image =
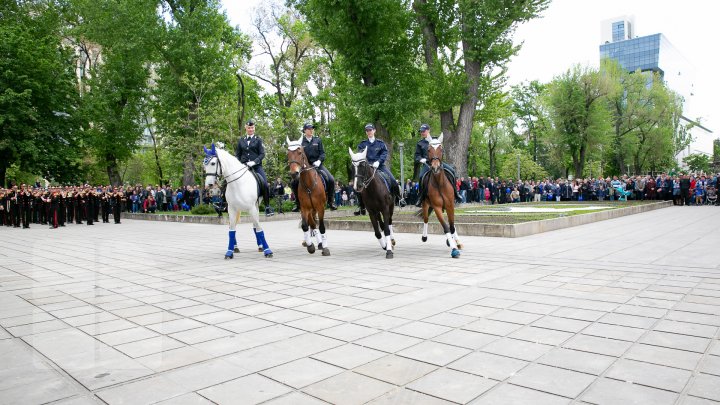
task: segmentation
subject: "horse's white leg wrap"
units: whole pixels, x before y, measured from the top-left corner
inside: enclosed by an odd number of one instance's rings
[[[310,232],[311,231],[305,231],[304,234],[304,240],[307,246],[309,246],[313,244],[311,239]]]
[[[325,234],[321,234],[322,244],[323,248],[327,248],[328,246],[328,242],[327,235]]]
[[[381,248],[386,249],[387,244],[385,239],[382,235],[379,239],[378,237],[378,241],[381,247]]]
[[[457,249],[457,245],[454,239],[451,234],[449,232],[445,234],[448,241],[449,241],[451,249]]]
[[[389,225],[390,237],[393,240],[395,240],[394,235],[393,226],[391,225]]]
[[[459,236],[457,231],[457,227],[456,230],[452,235],[453,239],[456,241],[460,240],[459,239]]]
[[[423,237],[427,237],[428,235],[428,223],[424,223],[423,226],[423,231],[422,235]]]
[[[313,236],[316,239],[318,246],[321,242],[322,244],[322,238],[320,234],[319,230],[315,229],[311,231]]]
[[[387,235],[386,237],[385,235],[386,250],[391,251],[392,251],[392,235]]]

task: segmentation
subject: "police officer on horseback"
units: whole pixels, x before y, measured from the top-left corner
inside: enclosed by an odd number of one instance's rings
[[[420,172],[418,178],[418,199],[416,203],[416,207],[421,207],[423,202],[427,195],[427,189],[424,185],[423,178],[430,168],[430,164],[427,160],[428,154],[428,148],[431,140],[430,131],[430,126],[427,124],[422,124],[418,129],[421,139],[417,142],[415,152],[414,158],[416,165],[420,164]],[[442,165],[455,191],[455,201],[460,200],[455,185],[455,172],[454,167],[447,163],[443,162]]]
[[[328,205],[331,210],[336,210],[337,208],[334,202],[334,190],[335,180],[331,173],[326,168],[323,163],[325,159],[325,153],[322,141],[319,137],[314,136],[314,125],[311,123],[305,123],[303,126],[303,133],[301,145],[310,164],[314,166],[320,175],[324,178],[326,187],[325,188]],[[299,212],[300,208],[299,206],[298,191],[299,178],[292,181],[291,187],[295,196],[295,207],[291,210],[294,212]]]
[[[376,129],[372,123],[368,123],[365,128],[367,139],[362,141],[358,147],[358,151],[362,151],[367,148],[366,158],[369,164],[377,170],[386,176],[389,183],[391,195],[398,201],[401,199],[399,186],[395,178],[385,164],[388,157],[388,149],[383,141],[375,138]],[[357,215],[364,214],[365,210],[364,203],[358,193],[358,200],[360,209],[353,214]]]
[[[263,195],[263,200],[265,207],[265,215],[268,216],[274,215],[270,207],[269,198],[269,189],[267,181],[267,177],[262,167],[262,162],[265,156],[265,149],[262,142],[262,139],[255,135],[255,121],[251,119],[246,122],[245,128],[247,136],[239,138],[237,150],[237,157],[241,163],[245,164],[254,172],[262,183],[260,188]]]

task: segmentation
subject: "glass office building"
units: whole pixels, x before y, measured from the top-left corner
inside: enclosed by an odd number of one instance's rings
[[[600,59],[609,58],[616,60],[626,71],[657,72],[668,87],[683,97],[683,119],[687,122],[693,122],[693,118],[702,116],[693,96],[694,92],[695,71],[691,64],[683,57],[664,35],[659,33],[640,37],[633,37],[634,20],[630,17],[621,17],[604,21],[601,32],[603,42],[599,47]],[[697,152],[706,153],[712,152],[712,145],[711,130],[701,126],[696,126],[691,131],[695,140],[689,149],[677,156],[679,163],[686,154]]]
[[[663,70],[660,67],[660,57],[661,43],[664,39],[661,33],[647,36],[618,41],[600,45],[600,59],[609,58],[617,60],[622,67],[629,71],[657,71],[663,74]]]

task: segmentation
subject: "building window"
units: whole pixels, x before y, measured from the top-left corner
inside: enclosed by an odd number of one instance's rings
[[[613,42],[620,41],[625,39],[624,33],[625,29],[625,25],[623,21],[619,21],[621,22],[614,22],[612,25],[612,38]]]

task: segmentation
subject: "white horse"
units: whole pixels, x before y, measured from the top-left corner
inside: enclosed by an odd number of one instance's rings
[[[206,156],[204,160],[205,184],[208,187],[217,183],[220,178],[224,178],[227,184],[225,195],[228,204],[229,224],[229,239],[228,248],[225,255],[225,259],[233,259],[233,253],[238,252],[236,236],[236,226],[240,221],[241,210],[248,211],[253,221],[253,228],[259,252],[263,252],[266,258],[273,258],[273,253],[266,242],[264,234],[259,222],[259,201],[258,184],[254,176],[250,171],[249,167],[239,161],[236,157],[224,150],[220,145],[217,149],[214,142],[209,150],[203,146]]]

